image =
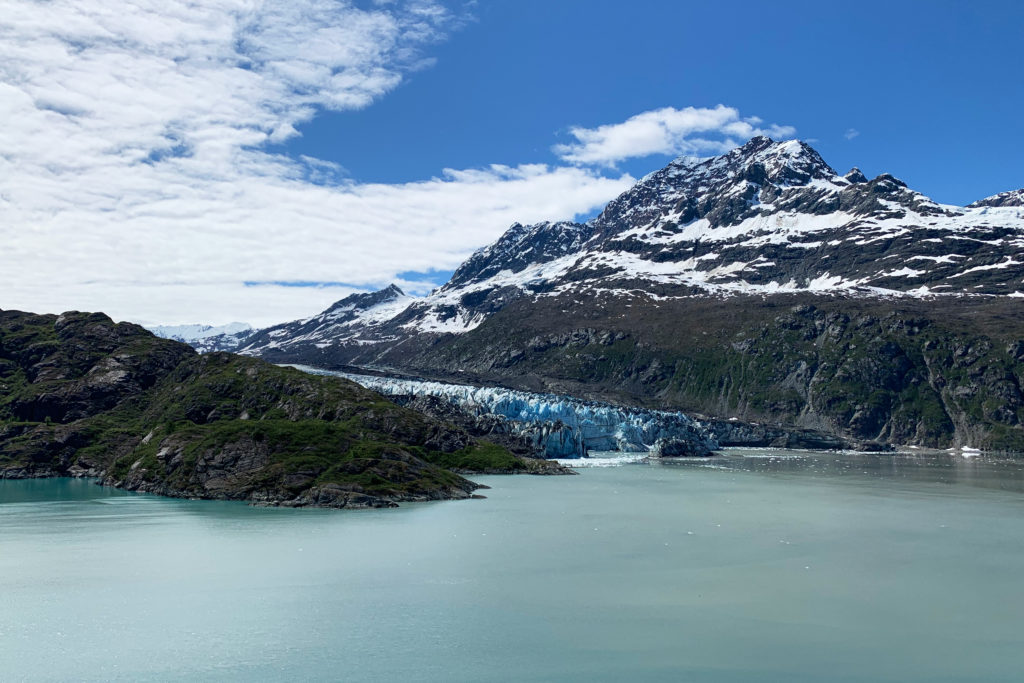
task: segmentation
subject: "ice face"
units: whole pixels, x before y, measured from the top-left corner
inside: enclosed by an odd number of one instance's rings
[[[507,389],[327,371],[303,366],[294,366],[306,372],[345,377],[365,387],[387,395],[433,396],[445,399],[478,416],[495,415],[503,417],[512,423],[513,432],[527,437],[543,449],[548,458],[584,458],[589,450],[604,451],[645,452],[660,438],[696,440],[711,448],[717,448],[717,444],[700,423],[679,412],[632,409],[551,394],[538,394]]]

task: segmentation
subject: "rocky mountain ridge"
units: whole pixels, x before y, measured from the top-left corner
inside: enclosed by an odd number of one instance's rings
[[[373,334],[368,340],[364,338],[366,332],[392,320],[414,302],[415,298],[407,295],[394,284],[376,292],[352,294],[340,300],[321,313],[307,319],[278,325],[254,331],[231,348],[250,352],[254,349],[273,349],[287,346],[308,344],[317,347],[327,344],[345,343],[357,345],[366,342],[394,341],[398,336],[389,337]]]
[[[1024,189],[1018,189],[1018,190],[1003,192],[969,204],[967,208],[994,207],[1019,207],[1024,206]]]
[[[468,333],[513,300],[577,293],[608,294],[623,300],[639,295],[667,298],[788,293],[838,294],[873,297],[926,297],[944,295],[1024,296],[1024,191],[1008,192],[962,207],[937,204],[887,173],[869,180],[856,168],[841,176],[808,145],[799,141],[776,142],[761,136],[724,155],[708,159],[679,158],[613,200],[593,221],[513,225],[504,235],[466,260],[444,286],[425,298],[407,297],[394,286],[372,294],[351,296],[316,317],[269,328],[250,335],[234,348],[253,355],[314,357],[317,349],[388,345],[420,334]],[[351,306],[359,312],[334,320],[330,311]],[[355,355],[365,359],[371,351],[356,348]]]

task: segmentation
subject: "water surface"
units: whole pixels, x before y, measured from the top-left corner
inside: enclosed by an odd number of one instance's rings
[[[457,680],[934,681],[1019,681],[1024,667],[1024,461],[994,457],[834,455],[777,451],[731,451],[717,458],[582,469],[578,477],[480,477],[489,499],[412,505],[392,510],[350,512],[260,509],[232,503],[174,500],[107,489],[79,480],[0,481],[0,668],[2,680]]]

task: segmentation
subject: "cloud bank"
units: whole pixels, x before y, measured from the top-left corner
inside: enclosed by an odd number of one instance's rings
[[[783,139],[792,137],[796,133],[793,127],[773,124],[764,127],[762,120],[756,117],[742,117],[737,109],[721,105],[711,108],[686,107],[680,110],[670,107],[644,112],[631,117],[624,122],[599,126],[595,128],[573,127],[569,132],[577,141],[570,144],[556,145],[552,150],[563,160],[574,164],[611,166],[623,160],[655,154],[688,155],[718,154],[730,150],[753,136],[762,135]]]
[[[218,322],[240,319],[261,325],[315,312],[353,289],[384,285],[399,272],[454,268],[472,249],[494,238],[512,221],[571,216],[598,206],[628,184],[630,178],[608,179],[593,172],[536,165],[445,171],[440,177],[396,186],[344,182],[333,163],[268,154],[266,144],[286,140],[318,111],[364,108],[397,86],[408,72],[430,65],[424,48],[441,40],[456,18],[435,2],[377,3],[367,10],[341,0],[203,0],[144,0],[113,4],[98,0],[8,1],[0,18],[0,211],[0,307],[52,312],[75,308],[107,311],[116,317],[151,322]],[[350,284],[317,288],[247,286],[243,283],[300,280]],[[429,282],[405,282],[414,290],[428,288]]]
[[[572,131],[578,142],[558,152],[568,165],[531,164],[443,170],[437,177],[403,184],[371,184],[349,181],[335,161],[270,153],[271,144],[287,140],[319,111],[363,109],[398,86],[409,73],[431,66],[429,52],[461,19],[434,0],[355,4],[349,0],[137,0],[126,4],[92,0],[6,0],[0,19],[0,300],[1,308],[51,312],[101,309],[116,318],[148,323],[223,323],[240,319],[258,326],[314,314],[348,293],[396,282],[416,294],[437,284],[421,272],[452,270],[476,248],[493,240],[511,223],[570,218],[601,206],[635,181],[627,174],[608,173],[605,167],[620,159],[661,151],[717,150],[760,131],[789,135],[789,127],[765,127],[727,107],[647,112],[620,124]],[[330,283],[319,286],[287,286],[296,283]]]

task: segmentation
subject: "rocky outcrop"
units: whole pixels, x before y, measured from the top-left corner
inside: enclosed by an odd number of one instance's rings
[[[1020,207],[1024,206],[1024,188],[1016,190],[1003,192],[969,204],[969,208],[994,207]]]
[[[455,472],[534,472],[539,468],[497,445],[477,439],[459,427],[401,407],[343,378],[313,376],[253,359],[224,353],[197,354],[184,344],[158,338],[138,326],[115,323],[101,314],[68,313],[59,317],[0,311],[0,477],[97,476],[109,485],[170,496],[242,500],[265,505],[348,507],[381,507],[404,501],[467,498],[477,486]]]
[[[188,345],[158,339],[139,326],[127,323],[114,324],[106,315],[71,312],[58,316],[38,316],[10,311],[0,311],[0,332],[3,336],[0,352],[0,390],[4,398],[4,414],[20,422],[67,422],[95,415],[116,405],[127,396],[136,395],[151,387],[185,359],[195,354]]]
[[[344,460],[336,466],[335,481],[324,481],[324,470],[313,460],[292,463],[281,459],[280,447],[248,434],[242,434],[213,447],[196,446],[196,439],[174,435],[159,441],[153,458],[140,457],[125,468],[114,468],[103,476],[103,483],[121,488],[174,497],[207,498],[245,501],[263,506],[356,508],[361,507],[395,507],[399,502],[467,498],[478,486],[460,477],[438,477],[437,467],[396,445],[372,458]],[[303,441],[300,448],[311,451],[317,444]],[[373,478],[381,482],[377,487],[367,485]]]
[[[653,445],[650,452],[653,457],[665,458],[678,457],[709,457],[714,453],[700,442],[675,438],[660,438]]]
[[[780,424],[769,425],[745,422],[733,420],[707,420],[703,423],[723,447],[760,447],[817,450],[880,451],[893,450],[893,446],[877,441],[854,440],[817,430],[786,427]]]

